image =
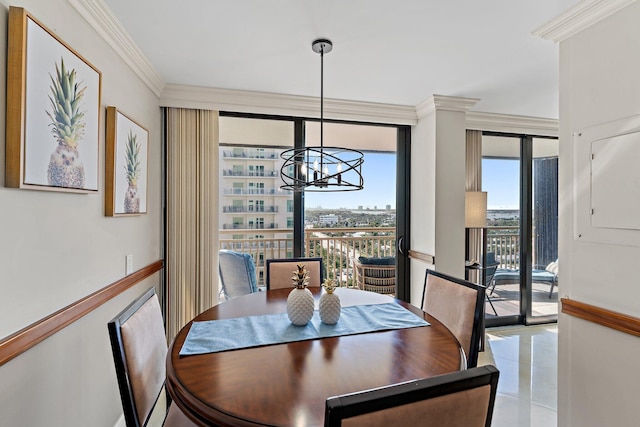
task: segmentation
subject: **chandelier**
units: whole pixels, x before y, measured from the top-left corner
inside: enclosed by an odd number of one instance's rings
[[[323,143],[324,100],[323,67],[324,54],[330,52],[333,46],[331,41],[326,39],[317,39],[312,44],[313,51],[320,54],[321,60],[320,127],[320,146],[289,149],[281,153],[281,157],[285,160],[280,172],[281,178],[284,183],[280,188],[285,190],[319,192],[354,191],[363,189],[364,185],[362,174],[363,153],[353,149],[338,147],[325,147]]]

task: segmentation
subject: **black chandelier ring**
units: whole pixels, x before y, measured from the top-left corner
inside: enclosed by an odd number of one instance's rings
[[[364,184],[362,174],[363,154],[359,151],[347,148],[333,147],[306,147],[286,150],[281,153],[284,163],[280,171],[282,179],[285,183],[281,188],[286,190],[318,192],[339,191],[355,191],[363,189]]]
[[[364,162],[363,153],[353,149],[337,147],[327,147],[323,146],[324,102],[324,71],[323,62],[324,54],[330,52],[333,46],[332,42],[327,39],[317,39],[312,44],[312,50],[321,55],[320,132],[320,147],[299,147],[283,151],[280,157],[285,160],[279,173],[284,184],[280,188],[285,190],[318,192],[341,191],[351,191],[362,190],[364,186],[362,171],[362,166]]]

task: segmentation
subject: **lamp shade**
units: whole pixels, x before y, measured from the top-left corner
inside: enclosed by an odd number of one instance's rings
[[[486,227],[487,217],[487,192],[475,191],[465,193],[465,228],[482,228]]]

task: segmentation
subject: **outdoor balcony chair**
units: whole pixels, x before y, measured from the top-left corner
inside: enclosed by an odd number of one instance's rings
[[[396,261],[395,257],[361,257],[353,260],[355,282],[358,288],[367,291],[376,292],[382,294],[396,295]]]
[[[558,285],[558,260],[549,263],[544,269],[532,269],[532,283],[546,283],[550,284],[550,289],[548,297],[552,298],[554,288]],[[498,268],[494,277],[493,283],[491,283],[490,292],[493,293],[495,289],[496,285],[518,283],[520,282],[520,269],[502,269]]]
[[[226,300],[258,291],[256,273],[256,268],[252,256],[247,253],[221,249],[219,252],[219,274],[221,282],[221,290],[220,292],[221,300]]]

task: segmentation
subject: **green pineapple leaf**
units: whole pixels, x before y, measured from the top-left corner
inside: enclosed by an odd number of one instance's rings
[[[81,101],[85,95],[86,86],[81,87],[81,82],[76,82],[77,74],[75,69],[67,70],[64,63],[64,59],[61,58],[60,68],[55,63],[56,73],[55,79],[50,73],[51,87],[50,85],[51,92],[49,96],[51,111],[45,111],[51,121],[51,130],[59,145],[67,146],[72,149],[77,149],[78,142],[84,134],[85,124],[84,119],[85,111],[80,111]]]
[[[132,186],[137,185],[137,181],[140,175],[141,171],[140,161],[139,156],[141,145],[137,140],[137,136],[130,130],[127,140],[125,156],[126,160],[125,169],[127,182]]]

